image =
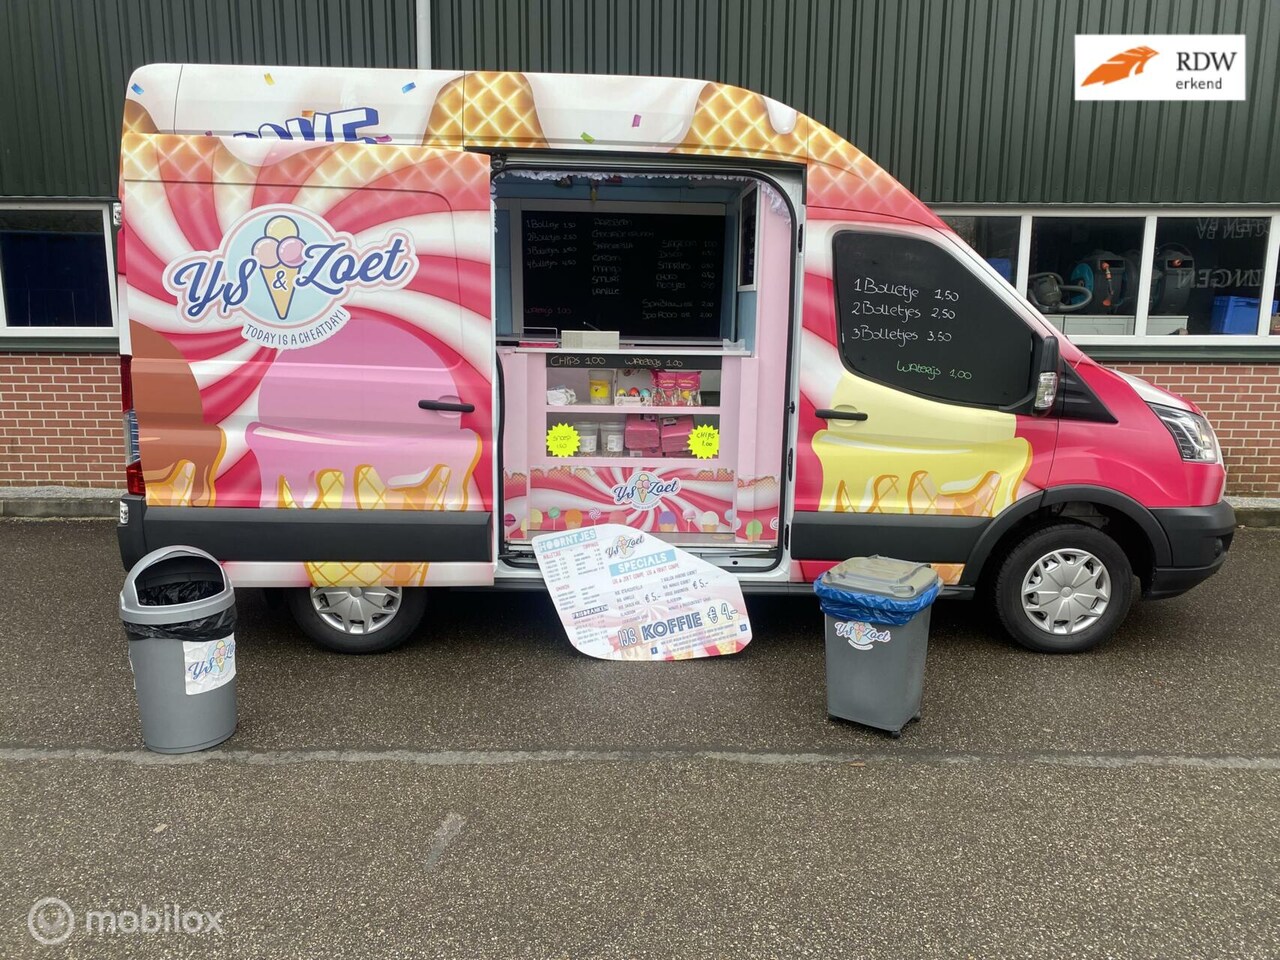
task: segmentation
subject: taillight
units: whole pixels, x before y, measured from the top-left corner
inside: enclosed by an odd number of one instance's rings
[[[146,489],[140,460],[136,460],[126,465],[126,488],[129,495],[146,496]]]
[[[127,493],[145,497],[145,484],[140,457],[139,429],[134,403],[131,373],[131,357],[123,354],[120,358],[123,438],[125,455]]]
[[[120,370],[122,410],[126,412],[133,410],[134,406],[131,372],[131,356],[120,355]]]

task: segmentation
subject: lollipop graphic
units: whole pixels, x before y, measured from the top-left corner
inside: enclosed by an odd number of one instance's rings
[[[305,245],[299,236],[299,230],[296,222],[288,216],[278,215],[270,219],[265,226],[264,236],[254,242],[252,252],[271,298],[278,317],[282,320],[286,318],[293,297],[300,268],[305,260]]]

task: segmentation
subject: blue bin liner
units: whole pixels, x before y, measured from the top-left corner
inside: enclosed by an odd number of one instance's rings
[[[867,592],[850,590],[829,585],[825,573],[814,582],[814,590],[819,598],[823,613],[837,620],[851,620],[883,625],[898,626],[908,623],[920,612],[932,604],[940,591],[941,583],[937,580],[914,596],[906,598],[896,598]]]

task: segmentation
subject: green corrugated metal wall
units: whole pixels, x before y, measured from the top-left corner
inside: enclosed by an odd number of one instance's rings
[[[756,89],[807,112],[845,135],[931,203],[1280,203],[1280,77],[1274,52],[1280,49],[1280,2],[1270,0],[430,0],[434,67],[683,75],[721,80]],[[110,196],[115,190],[115,148],[125,79],[135,65],[150,61],[248,62],[410,67],[414,62],[414,0],[2,0],[0,9],[0,54],[9,54],[0,76],[23,95],[0,99],[0,196]],[[1250,100],[1243,103],[1074,103],[1071,88],[1074,33],[1247,33]]]
[[[929,202],[1038,203],[1280,202],[1280,71],[1280,3],[1275,0],[656,0],[575,3],[567,0],[433,0],[433,64],[441,67],[658,74],[712,78],[758,90],[818,118],[856,144]],[[1073,38],[1076,33],[1247,33],[1250,100],[1242,103],[1074,103],[1072,91]]]
[[[227,62],[378,67],[413,66],[416,62],[414,0],[0,0],[0,75],[7,92],[0,103],[0,196],[61,196],[112,197],[116,191],[118,144],[126,82],[135,67],[150,62]]]

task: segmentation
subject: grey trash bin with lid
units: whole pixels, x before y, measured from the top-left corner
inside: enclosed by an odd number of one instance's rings
[[[177,546],[153,550],[137,562],[127,576],[120,597],[120,615],[128,640],[129,655],[146,748],[161,753],[182,753],[208,748],[228,739],[236,727],[236,643],[234,633],[236,619],[234,591],[221,566],[211,555],[196,548]]]
[[[825,573],[814,583],[826,620],[827,715],[886,730],[896,737],[907,723],[919,717],[931,608],[941,586],[938,576],[928,564],[872,556],[848,559]]]

